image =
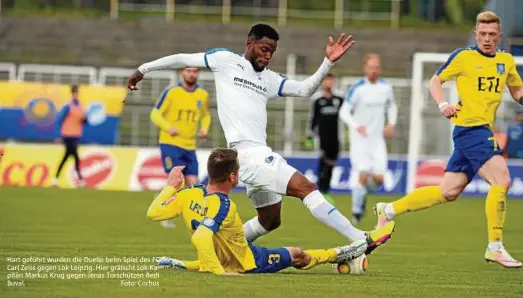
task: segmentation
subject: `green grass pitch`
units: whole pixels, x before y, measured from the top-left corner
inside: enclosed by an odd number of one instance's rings
[[[161,270],[158,287],[121,287],[119,279],[88,279],[70,280],[48,279],[24,279],[25,287],[7,287],[7,257],[51,256],[62,257],[149,257],[166,255],[189,259],[196,257],[186,230],[178,219],[176,229],[167,229],[146,219],[145,213],[154,193],[104,192],[85,189],[74,190],[0,187],[0,297],[250,297],[483,297],[523,297],[523,270],[503,268],[496,264],[486,264],[483,259],[486,242],[486,226],[483,199],[465,199],[429,210],[406,215],[397,219],[396,231],[392,240],[369,256],[369,269],[367,274],[358,276],[334,274],[328,265],[304,272],[291,269],[272,275],[247,275],[235,277],[220,277],[206,274]],[[315,220],[298,200],[285,197],[283,207],[283,224],[280,229],[260,239],[257,244],[265,246],[300,246],[306,248],[325,248],[345,244],[344,238]],[[523,259],[523,200],[509,200],[504,243],[515,258]],[[244,194],[236,193],[231,196],[238,206],[244,221],[256,214]],[[345,215],[350,213],[349,196],[336,196],[337,206]],[[375,217],[370,215],[360,224],[363,229],[371,229]],[[379,200],[391,201],[395,197],[370,197],[369,207]]]

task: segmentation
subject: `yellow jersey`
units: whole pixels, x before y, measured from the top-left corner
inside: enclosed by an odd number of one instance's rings
[[[231,272],[245,272],[256,268],[254,256],[245,236],[242,222],[237,211],[235,203],[230,200],[227,195],[220,193],[207,193],[205,186],[200,184],[195,184],[177,192],[171,187],[166,187],[150,206],[148,213],[148,217],[154,220],[165,220],[182,216],[188,230],[192,237],[192,242],[198,251],[199,271],[216,273]]]
[[[454,51],[443,65],[438,70],[436,74],[442,82],[448,81],[455,78],[459,97],[459,106],[462,108],[452,120],[455,125],[468,127],[473,126],[478,126],[488,124],[491,128],[494,123],[497,109],[501,101],[505,86],[522,86],[522,81],[516,69],[514,57],[509,53],[498,51],[495,55],[490,56],[481,52],[477,46],[473,46],[468,48],[461,48]]]
[[[151,120],[160,128],[159,137],[159,143],[177,146],[187,150],[192,150],[196,149],[196,139],[199,128],[207,132],[211,123],[211,116],[209,110],[208,93],[197,85],[194,90],[186,90],[181,84],[166,88],[158,99],[151,113]],[[172,136],[167,132],[172,128],[176,128],[179,133],[177,136]]]

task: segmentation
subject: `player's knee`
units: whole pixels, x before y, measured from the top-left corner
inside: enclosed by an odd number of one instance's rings
[[[510,187],[511,181],[510,174],[507,168],[499,171],[499,173],[492,178],[494,178],[491,184],[492,185],[499,185],[505,187]]]
[[[267,231],[271,231],[275,230],[281,226],[281,219],[279,215],[278,213],[278,215],[260,216],[259,214],[258,219],[263,228],[267,230]]]
[[[307,180],[303,182],[301,187],[300,188],[298,196],[300,198],[304,198],[309,194],[314,191],[318,190],[318,189],[317,185],[313,183],[308,180]]]
[[[376,185],[380,185],[384,183],[384,176],[380,175],[376,175],[378,176],[374,176],[373,179],[373,180]]]
[[[457,198],[460,194],[462,190],[458,188],[442,188],[442,193],[444,197],[447,201],[453,201],[457,199]]]
[[[367,185],[368,178],[368,174],[366,173],[361,173],[359,176],[359,181],[360,185],[365,186]]]

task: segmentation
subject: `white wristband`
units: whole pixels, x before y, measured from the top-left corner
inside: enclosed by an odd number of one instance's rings
[[[448,102],[442,102],[438,104],[439,109],[441,109],[447,105],[448,105]]]

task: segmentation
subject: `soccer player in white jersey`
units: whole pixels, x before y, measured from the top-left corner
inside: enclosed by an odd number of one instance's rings
[[[391,85],[380,78],[381,66],[380,56],[373,54],[367,54],[363,61],[363,70],[365,77],[354,84],[348,93],[340,111],[340,117],[348,126],[350,130],[350,155],[353,172],[358,174],[358,183],[352,191],[352,201],[353,223],[357,224],[365,214],[366,198],[367,193],[377,190],[383,183],[388,164],[387,151],[385,137],[392,137],[397,118],[397,110]],[[385,117],[387,114],[387,123]]]
[[[277,47],[279,36],[275,29],[265,24],[256,24],[249,32],[243,54],[234,53],[224,49],[213,49],[205,53],[179,54],[164,57],[144,64],[129,78],[128,85],[129,90],[137,90],[136,85],[148,72],[170,68],[195,67],[206,68],[213,72],[215,79],[218,114],[229,148],[237,150],[240,167],[239,178],[246,186],[248,195],[259,215],[244,224],[246,239],[253,241],[260,236],[280,227],[280,219],[282,194],[300,198],[313,215],[319,220],[339,232],[351,241],[366,239],[368,244],[367,254],[389,238],[394,228],[394,223],[367,233],[354,227],[349,220],[327,201],[312,182],[290,165],[278,154],[272,151],[266,144],[267,109],[266,104],[269,99],[278,96],[293,96],[310,97],[335,63],[354,43],[352,37],[342,34],[336,42],[330,36],[326,51],[326,56],[317,71],[311,76],[303,81],[289,80],[283,76],[266,68]]]

